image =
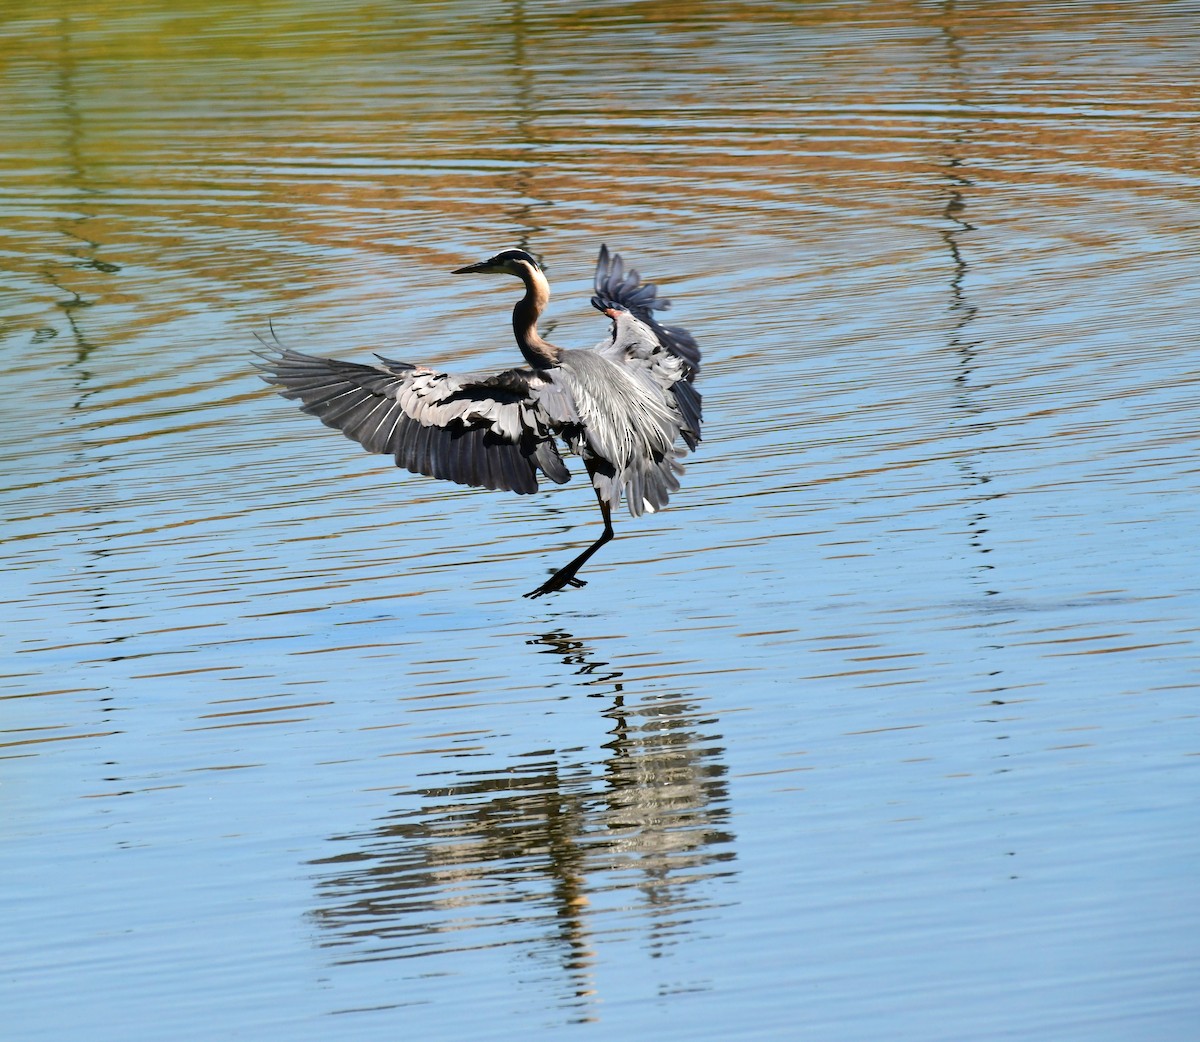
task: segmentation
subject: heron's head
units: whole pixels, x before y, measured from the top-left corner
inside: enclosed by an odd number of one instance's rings
[[[453,274],[482,273],[503,273],[527,280],[534,272],[542,273],[541,267],[534,257],[524,250],[511,249],[503,251],[484,261],[454,270]]]

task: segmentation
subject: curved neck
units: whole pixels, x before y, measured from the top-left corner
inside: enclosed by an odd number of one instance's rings
[[[522,278],[526,292],[513,308],[513,327],[516,341],[526,360],[535,368],[548,368],[558,364],[560,350],[544,339],[537,330],[537,321],[549,300],[549,285],[543,273],[529,265],[521,264]]]

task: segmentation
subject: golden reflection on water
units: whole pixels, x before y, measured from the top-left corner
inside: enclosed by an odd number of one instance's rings
[[[25,193],[40,205],[17,224],[36,274],[70,295],[63,308],[98,299],[117,304],[124,265],[147,256],[198,283],[300,301],[320,287],[352,304],[368,269],[393,278],[397,254],[414,274],[448,269],[486,240],[496,210],[534,237],[552,204],[556,218],[628,228],[685,221],[696,245],[722,243],[750,213],[758,227],[788,220],[798,206],[844,218],[847,210],[905,219],[922,193],[930,200],[943,176],[969,166],[980,192],[1041,191],[1052,208],[1069,192],[1110,192],[1119,206],[1160,192],[1163,177],[1192,178],[1196,106],[1183,70],[1192,53],[1159,8],[1153,28],[1113,26],[1113,6],[1043,10],[875,3],[849,32],[839,5],[673,5],[669,16],[644,3],[587,10],[505,4],[334,5],[319,12],[281,1],[232,17],[226,5],[62,4],[57,16],[15,21],[0,42],[9,92],[27,97],[9,131],[20,144],[0,160],[10,196]],[[1156,54],[1155,63],[1108,64],[1123,28]],[[1076,79],[1057,76],[1062,21],[1070,23]],[[158,300],[152,316],[136,307],[123,317],[133,327],[171,318],[169,300]],[[377,19],[375,31],[351,37],[342,26]],[[770,34],[778,53],[758,53],[755,33]],[[353,263],[336,263],[329,248],[359,252]]]

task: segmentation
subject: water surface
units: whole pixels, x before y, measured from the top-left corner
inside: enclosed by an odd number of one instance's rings
[[[0,131],[5,405],[0,445],[5,527],[0,734],[3,1007],[14,1038],[37,1039],[512,1037],[1126,1040],[1188,1037],[1200,1015],[1195,886],[1198,656],[1197,471],[1200,12],[1194,4],[338,3],[61,4],[1,12],[6,118]],[[668,512],[619,525],[581,590],[530,603],[519,596],[598,534],[595,503],[581,479],[522,499],[463,489],[401,473],[302,415],[255,380],[249,353],[270,322],[284,343],[320,354],[486,370],[516,363],[507,316],[516,285],[447,274],[509,245],[541,253],[555,289],[547,326],[556,342],[588,346],[606,333],[586,298],[601,241],[660,283],[704,348],[705,440]]]

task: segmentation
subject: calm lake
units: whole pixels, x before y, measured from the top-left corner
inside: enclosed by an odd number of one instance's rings
[[[15,1040],[689,1040],[1175,1042],[1200,1033],[1200,454],[1200,3],[346,0],[53,0],[43,6],[0,0],[0,347],[4,358],[0,654],[0,1033]],[[542,255],[554,292],[542,330],[563,346],[592,346],[609,326],[587,303],[601,242],[656,281],[704,350],[705,437],[667,511],[634,520],[622,511],[583,588],[532,601],[521,596],[599,535],[600,517],[578,459],[572,482],[518,498],[411,476],[345,440],[267,389],[251,365],[260,335],[317,355],[488,371],[520,364],[508,317],[519,283],[448,272],[514,246]]]

